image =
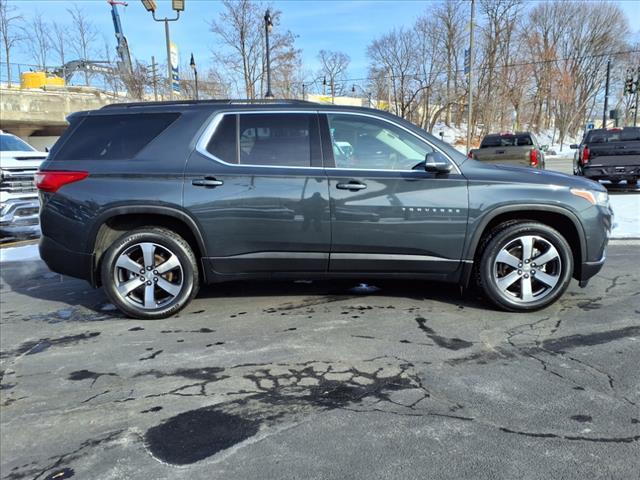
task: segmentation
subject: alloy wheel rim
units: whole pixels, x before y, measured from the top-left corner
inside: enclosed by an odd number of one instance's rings
[[[553,292],[560,281],[562,270],[562,261],[558,250],[546,239],[540,236],[532,235],[518,237],[507,242],[498,253],[493,265],[493,277],[501,295],[516,303],[527,304],[541,300]]]
[[[114,276],[115,292],[125,302],[146,310],[153,310],[164,306],[172,302],[181,293],[184,283],[184,275],[181,263],[176,254],[166,247],[153,242],[142,242],[130,246],[119,255],[115,263]]]

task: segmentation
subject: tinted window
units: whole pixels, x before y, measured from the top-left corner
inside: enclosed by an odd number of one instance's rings
[[[315,120],[315,115],[303,114],[242,114],[239,121],[240,163],[254,165],[287,166],[300,166],[307,167],[311,165],[311,134]]]
[[[507,134],[503,135],[489,135],[484,138],[479,148],[496,147],[519,146],[532,146],[534,142],[530,134],[519,134],[515,135],[511,134]]]
[[[378,169],[391,170],[411,170],[418,164],[424,161],[427,153],[434,152],[431,147],[403,129],[384,121],[369,117],[351,115],[329,114],[328,119],[335,163],[336,168]]]
[[[216,157],[228,163],[239,163],[245,165],[276,166],[294,166],[307,167],[311,165],[312,152],[317,150],[319,142],[315,114],[292,114],[251,114],[225,115],[218,125],[207,147],[207,151]]]
[[[237,163],[236,125],[237,115],[225,115],[220,122],[217,127],[207,146],[207,151],[216,157],[228,163]]]
[[[132,158],[154,139],[178,117],[178,113],[152,113],[144,114],[106,115],[86,117],[64,144],[54,160],[99,160],[103,159],[108,160]]]
[[[12,135],[0,134],[0,151],[29,151],[27,152],[35,151],[32,147],[25,142],[18,138]]]
[[[592,130],[587,134],[586,143],[606,143],[624,141],[640,141],[640,128],[625,128],[623,129],[601,130]]]

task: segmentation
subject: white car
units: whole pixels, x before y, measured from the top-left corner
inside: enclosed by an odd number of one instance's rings
[[[44,152],[39,152],[18,137],[0,130],[0,237],[29,237],[39,235],[39,202],[36,188],[34,182],[34,174],[48,154]]]

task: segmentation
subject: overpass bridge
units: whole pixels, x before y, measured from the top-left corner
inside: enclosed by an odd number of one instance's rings
[[[67,127],[66,116],[77,111],[97,109],[109,104],[128,100],[126,98],[105,93],[94,88],[69,86],[60,88],[32,89],[8,88],[4,84],[0,88],[0,129],[11,133],[25,140],[38,149],[43,149],[51,146]]]

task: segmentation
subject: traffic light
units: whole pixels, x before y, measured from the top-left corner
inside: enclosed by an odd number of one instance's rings
[[[633,77],[627,77],[625,80],[624,91],[624,95],[629,94],[629,95],[634,93],[634,81]]]

